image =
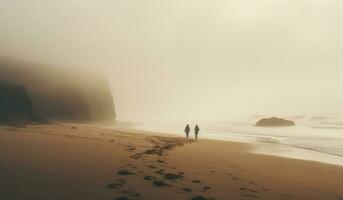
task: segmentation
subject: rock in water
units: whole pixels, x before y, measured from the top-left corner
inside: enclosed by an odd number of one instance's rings
[[[289,126],[295,126],[295,122],[288,120],[280,118],[274,117],[270,118],[266,118],[259,120],[256,124],[256,126],[263,127],[272,127]]]

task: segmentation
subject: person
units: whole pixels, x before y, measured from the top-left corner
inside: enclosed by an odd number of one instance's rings
[[[185,129],[186,137],[189,138],[190,128],[189,124],[188,123]]]
[[[198,135],[200,131],[200,129],[198,125],[196,125],[194,129],[195,135],[195,139],[197,140],[198,139]]]

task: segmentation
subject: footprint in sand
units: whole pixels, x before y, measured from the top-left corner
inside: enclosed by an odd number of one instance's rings
[[[252,198],[259,198],[257,195],[253,194],[244,194],[240,196],[242,196]]]
[[[255,182],[251,181],[246,182],[251,185],[255,185]]]
[[[134,173],[125,169],[118,171],[118,174],[122,176],[125,176],[134,175]]]
[[[188,188],[183,188],[182,191],[191,193],[192,191],[192,189]]]
[[[154,172],[157,174],[164,175],[164,171],[166,170],[163,169],[161,169]]]
[[[150,181],[155,180],[155,177],[153,176],[145,176],[143,179],[147,181]]]
[[[107,184],[109,185],[105,186],[111,189],[117,189],[123,187],[126,183],[126,181],[122,179],[118,179],[117,181],[118,183]]]
[[[197,197],[192,197],[191,200],[216,200],[213,198],[206,198],[202,196],[195,196]]]
[[[161,187],[170,186],[170,185],[162,181],[156,180],[153,182],[154,186],[159,187]]]
[[[78,136],[72,135],[70,135],[66,134],[66,135],[63,136],[65,137],[74,138]]]
[[[161,187],[170,186],[170,185],[162,181],[158,180],[153,176],[145,176],[143,179],[147,181],[153,181],[153,185],[157,187]]]
[[[282,196],[287,198],[290,199],[296,199],[294,197],[289,194],[283,194]]]
[[[165,161],[161,156],[168,152],[170,150],[177,146],[181,146],[187,143],[192,143],[189,141],[176,139],[168,139],[161,137],[153,137],[150,141],[154,146],[151,148],[142,152],[134,153],[129,157],[132,159],[138,160],[146,164],[146,166],[152,169],[156,169],[155,173],[161,177],[158,179],[153,176],[148,175],[143,177],[143,180],[151,182],[152,185],[159,188],[164,187],[172,187],[169,182],[164,181],[169,181],[173,182],[177,180],[183,179],[184,172],[170,173],[166,173],[164,167],[167,163]],[[131,200],[128,198],[135,198],[140,197],[140,195],[130,190],[126,191],[120,191],[124,194],[114,200]],[[130,164],[129,164],[128,168],[124,168],[118,171],[118,175],[125,176],[135,175],[136,174],[128,169],[134,169],[136,167]],[[109,184],[107,187],[114,189],[121,189],[125,183],[118,182],[118,183]],[[126,150],[132,152],[137,150],[137,148],[131,144],[121,144]],[[194,200],[207,200],[206,198],[202,198],[199,196],[194,198]],[[191,188],[184,188],[183,191],[186,192],[192,192]],[[195,180],[195,183],[202,183],[201,181]],[[148,160],[148,158],[154,158],[154,160]],[[176,169],[176,167],[173,168]]]
[[[251,189],[247,189],[247,191],[254,193],[260,193],[258,191]]]
[[[240,178],[233,176],[232,179],[235,180],[240,180]]]
[[[129,146],[126,146],[125,150],[131,152],[135,151],[136,149],[137,148],[132,145],[127,145]]]
[[[54,134],[43,132],[39,133],[45,135],[52,135]]]
[[[142,153],[139,153],[135,154],[129,157],[135,159],[136,160],[140,159],[144,156],[143,155]]]
[[[240,188],[240,190],[246,192],[250,192],[246,194],[242,194],[241,196],[253,198],[259,198],[257,195],[259,192],[255,190],[247,188]]]
[[[171,180],[176,180],[181,179],[184,177],[182,176],[177,174],[167,173],[164,175],[165,180],[166,179]]]
[[[247,191],[255,193],[258,193],[258,191],[251,189],[247,188],[243,188],[243,187],[239,189],[242,191]]]
[[[115,183],[107,185],[108,188],[113,189],[117,189],[123,186],[124,185],[122,185],[118,183]]]
[[[139,197],[140,195],[140,194],[135,192],[131,190],[127,190],[129,191],[122,191],[122,193],[130,197]]]
[[[212,188],[208,186],[204,186],[203,189],[203,191],[207,191],[211,189]]]
[[[126,180],[122,179],[117,179],[118,182],[122,184],[125,184],[126,182]]]
[[[122,196],[120,197],[113,199],[115,200],[131,200],[129,198]]]

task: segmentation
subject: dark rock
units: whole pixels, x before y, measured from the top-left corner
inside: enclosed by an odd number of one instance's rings
[[[273,117],[271,118],[267,118],[259,120],[256,124],[256,126],[263,127],[272,127],[289,126],[295,126],[295,122],[288,120],[280,118]]]

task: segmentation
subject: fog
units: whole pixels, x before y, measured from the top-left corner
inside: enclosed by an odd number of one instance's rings
[[[218,0],[214,1],[196,0],[175,0],[171,1],[155,0],[128,0],[124,1],[110,0],[61,0],[57,1],[35,0],[26,1],[18,0],[0,0],[0,55],[49,65],[99,71],[105,74],[111,83],[118,119],[125,121],[225,121],[258,114],[283,116],[296,115],[322,115],[343,113],[343,96],[341,88],[343,84],[343,22],[343,2],[339,0],[291,0],[287,1],[275,0]]]

